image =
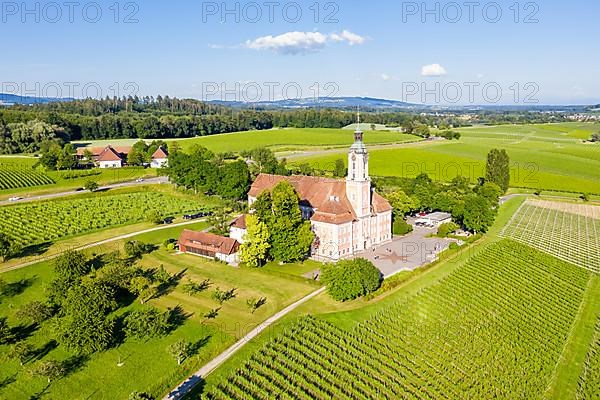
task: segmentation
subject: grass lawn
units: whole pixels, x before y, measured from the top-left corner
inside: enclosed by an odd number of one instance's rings
[[[224,152],[229,151],[238,152],[244,150],[249,150],[259,147],[269,147],[276,151],[288,151],[315,148],[331,148],[338,147],[345,148],[350,146],[353,141],[353,135],[351,131],[340,129],[315,128],[311,129],[285,128],[281,129],[277,128],[269,130],[240,132],[176,140],[181,146],[183,150],[188,150],[195,145],[201,145],[215,152]],[[365,139],[367,144],[398,143],[421,140],[418,137],[390,131],[367,132]]]
[[[600,151],[598,145],[586,144],[572,135],[581,136],[581,131],[592,133],[595,125],[574,123],[568,124],[515,126],[511,125],[457,129],[463,135],[460,141],[428,142],[416,147],[389,149],[377,149],[370,151],[370,171],[373,176],[392,176],[413,177],[425,171],[434,179],[440,181],[449,181],[458,175],[468,176],[474,183],[479,176],[484,176],[487,153],[493,148],[505,148],[511,158],[511,187],[600,194]],[[341,149],[339,154],[331,153],[295,159],[294,162],[308,162],[318,168],[331,169],[336,159],[341,158],[345,160],[344,153]]]
[[[155,268],[162,264],[171,274],[186,270],[183,284],[188,278],[199,281],[210,279],[212,286],[206,291],[193,297],[183,293],[179,287],[148,303],[161,309],[181,305],[188,316],[186,322],[166,337],[145,341],[127,340],[119,346],[87,358],[66,377],[53,383],[48,387],[44,379],[30,377],[27,372],[34,360],[22,367],[6,358],[7,346],[0,346],[0,398],[15,399],[26,399],[43,394],[44,398],[60,399],[69,398],[124,399],[134,390],[147,391],[159,398],[179,382],[272,314],[316,289],[318,285],[312,281],[299,278],[302,272],[315,266],[290,264],[286,266],[287,272],[268,269],[260,270],[238,269],[195,256],[177,254],[161,248],[139,261],[143,267]],[[43,300],[45,286],[53,277],[52,262],[45,262],[2,274],[1,278],[10,283],[21,282],[22,292],[1,299],[0,316],[8,316],[10,326],[19,325],[14,313],[20,306],[34,300]],[[40,359],[76,360],[75,355],[53,342],[53,334],[50,322],[46,322],[38,329],[32,330],[25,340],[41,352]],[[166,351],[166,347],[181,338],[198,345],[198,351],[179,367]],[[138,240],[158,244],[169,238],[176,238],[184,227],[174,227],[137,236]],[[210,297],[216,287],[223,289],[238,288],[236,298],[221,306]],[[90,255],[120,249],[124,246],[122,241],[85,250]],[[266,297],[267,303],[252,315],[246,304],[246,299]],[[203,316],[207,311],[220,308],[216,319],[207,322]],[[141,306],[135,302],[117,312],[121,314]],[[206,227],[206,223],[199,222],[186,228],[200,230]]]

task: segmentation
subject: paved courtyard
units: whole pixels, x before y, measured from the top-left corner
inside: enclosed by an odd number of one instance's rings
[[[357,255],[370,260],[379,268],[385,277],[389,276],[404,270],[413,270],[421,266],[434,260],[438,253],[448,248],[449,244],[457,241],[452,239],[445,239],[434,237],[428,238],[427,235],[434,234],[438,231],[434,228],[414,227],[414,231],[406,236],[400,237],[395,237],[392,242],[373,250],[369,250]]]

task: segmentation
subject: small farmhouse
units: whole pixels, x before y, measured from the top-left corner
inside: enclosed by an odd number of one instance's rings
[[[108,145],[105,147],[81,147],[77,149],[76,157],[80,160],[92,161],[100,168],[121,168],[125,166],[127,162],[127,157],[133,148],[130,146],[116,146]],[[153,153],[149,166],[152,168],[157,168],[166,167],[168,163],[168,151],[161,146]]]
[[[152,167],[150,168],[159,168],[166,167],[168,164],[168,151],[161,146],[153,153],[150,166]]]
[[[239,263],[238,253],[240,244],[236,239],[217,235],[209,233],[188,230],[184,230],[181,235],[178,241],[179,251],[183,253],[191,254],[219,260],[234,265]]]
[[[121,168],[124,162],[122,153],[118,153],[115,149],[108,145],[97,157],[96,162],[99,168]]]

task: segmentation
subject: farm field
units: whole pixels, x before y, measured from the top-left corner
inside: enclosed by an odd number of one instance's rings
[[[93,180],[100,185],[104,185],[126,181],[131,181],[143,177],[156,177],[156,171],[142,168],[102,169],[67,171],[51,171],[41,172],[33,168],[38,160],[32,157],[17,157],[1,156],[0,161],[0,200],[16,195],[24,197],[36,194],[44,194],[70,190],[83,187],[88,180]]]
[[[46,185],[55,184],[54,180],[44,173],[34,170],[32,167],[35,162],[35,159],[23,158],[19,159],[15,158],[10,158],[0,157],[0,191],[8,189],[14,189],[26,187]]]
[[[600,215],[600,206],[530,200],[523,204],[501,233],[502,236],[518,241],[543,251],[597,273],[600,273]]]
[[[441,181],[449,181],[458,175],[467,176],[474,182],[484,174],[486,154],[493,148],[505,148],[511,158],[511,183],[512,187],[600,194],[600,146],[592,144],[585,144],[578,138],[572,136],[590,136],[597,126],[593,124],[564,123],[560,124],[516,126],[510,125],[455,129],[463,134],[459,141],[427,142],[417,147],[389,149],[375,149],[370,152],[370,168],[373,176],[398,176],[413,177],[424,171],[434,179]],[[340,158],[346,161],[345,153],[340,152],[297,158],[293,162],[308,162],[319,168],[332,169],[336,159]]]
[[[23,247],[33,246],[103,229],[146,221],[149,213],[153,211],[159,211],[163,216],[167,216],[197,211],[207,206],[198,201],[185,197],[150,191],[137,192],[125,191],[112,193],[87,195],[83,197],[61,199],[0,207],[0,216],[3,222],[0,227],[0,231],[12,238]]]
[[[371,398],[377,395],[389,398],[409,397],[414,398],[543,398],[583,299],[597,294],[586,290],[591,274],[587,271],[513,241],[505,240],[490,245],[441,282],[383,309],[365,322],[352,329],[340,329],[316,317],[306,318],[259,350],[225,381],[208,388],[206,398],[269,398],[276,394],[288,398]]]
[[[259,131],[251,131],[207,136],[196,138],[175,140],[185,152],[195,145],[201,145],[215,152],[219,152],[251,150],[258,147],[268,147],[276,151],[291,151],[312,148],[339,147],[345,149],[351,145],[353,140],[353,134],[349,130],[318,128],[312,129],[284,128]],[[422,140],[418,137],[395,132],[383,131],[375,131],[365,135],[366,144],[382,144],[401,143]]]
[[[577,393],[577,400],[587,400],[596,399],[600,393],[600,316],[595,327],[595,332],[585,362],[584,371],[579,382]]]
[[[126,399],[133,390],[148,392],[157,398],[162,397],[169,389],[234,342],[248,330],[253,328],[273,313],[319,287],[293,273],[281,274],[266,270],[240,270],[199,257],[179,255],[161,248],[138,261],[143,268],[155,269],[161,264],[170,273],[185,272],[177,287],[146,303],[163,310],[180,304],[187,317],[186,322],[167,336],[145,340],[127,340],[119,345],[85,359],[81,366],[48,387],[44,378],[33,378],[26,372],[36,360],[28,361],[22,368],[17,361],[6,359],[7,346],[0,346],[0,357],[3,361],[0,370],[0,399],[28,399],[34,396],[51,399],[80,398],[109,399]],[[46,262],[0,275],[5,281],[23,288],[19,293],[1,298],[0,317],[6,316],[11,326],[20,326],[14,312],[22,305],[35,300],[44,300],[44,288],[54,276],[52,262]],[[36,329],[31,329],[26,341],[37,350],[48,349],[38,358],[44,360],[69,360],[74,358],[74,354],[53,342],[55,335],[50,320]],[[196,354],[179,366],[166,351],[167,346],[181,339],[200,344]],[[222,306],[214,320],[206,320],[202,315],[220,305],[210,297],[217,286],[223,289],[237,288],[236,297]],[[166,239],[178,237],[183,227],[175,227],[164,230],[136,236],[135,239],[160,246]],[[195,296],[186,295],[181,287],[189,278],[199,283],[210,278],[211,284],[207,290]],[[253,314],[249,312],[246,302],[249,297],[267,297],[267,303]],[[123,241],[86,250],[89,255],[123,249]],[[141,308],[137,301],[118,311],[119,315]],[[200,222],[186,228],[200,230],[206,227],[206,223]],[[290,270],[302,270],[313,266],[288,265]]]

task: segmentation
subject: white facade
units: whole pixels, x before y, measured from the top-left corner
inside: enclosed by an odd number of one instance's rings
[[[98,164],[99,168],[122,168],[122,161],[118,160],[120,161],[99,161]]]
[[[230,226],[230,237],[238,241],[240,244],[244,242],[244,238],[247,232],[245,229],[240,228],[232,226],[231,228]]]
[[[150,166],[152,168],[158,168],[167,167],[168,165],[168,159],[166,158],[155,158],[157,159],[152,159]]]

